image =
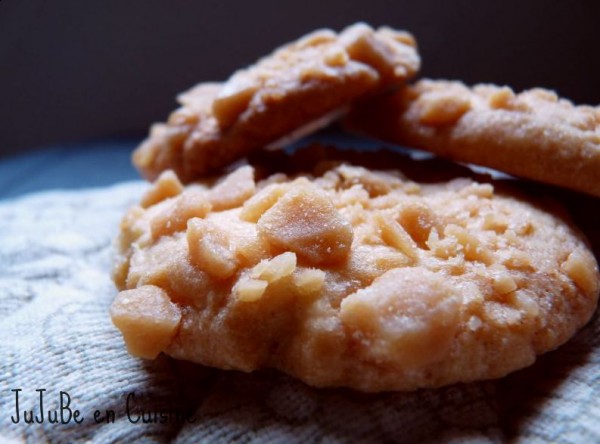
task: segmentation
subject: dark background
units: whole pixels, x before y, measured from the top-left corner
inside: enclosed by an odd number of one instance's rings
[[[577,102],[596,104],[600,102],[600,1],[518,1],[484,2],[477,1],[327,0],[314,1],[250,0],[233,2],[224,0],[113,0],[93,1],[1,0],[0,5],[0,155],[51,144],[115,137],[143,137],[152,121],[163,119],[175,106],[174,95],[199,81],[224,79],[235,69],[250,63],[276,46],[318,27],[340,28],[361,19],[375,25],[385,24],[409,30],[417,37],[424,63],[422,74],[426,76],[463,79],[467,82],[491,82],[511,85],[517,89],[540,86],[556,89],[560,94]]]

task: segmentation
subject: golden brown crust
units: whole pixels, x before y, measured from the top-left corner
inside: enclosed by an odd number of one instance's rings
[[[251,166],[242,167],[215,183],[188,184],[177,196],[170,172],[157,181],[142,200],[153,205],[134,208],[124,217],[118,242],[119,253],[114,278],[121,291],[112,313],[132,352],[147,357],[158,351],[135,332],[143,328],[147,338],[160,338],[163,351],[171,356],[221,368],[249,371],[264,367],[280,369],[315,386],[346,386],[366,391],[405,390],[498,377],[531,364],[537,356],[562,344],[587,322],[595,309],[600,283],[597,263],[580,234],[561,218],[521,199],[498,193],[492,184],[460,179],[429,184],[413,182],[398,171],[367,170],[357,162],[318,161],[321,155],[313,153],[314,168],[298,173],[264,174],[260,181]],[[418,162],[408,162],[407,171],[419,170]],[[147,311],[142,301],[152,294]]]
[[[554,92],[542,89],[533,89],[516,94],[510,88],[484,84],[469,87],[460,82],[433,80],[422,80],[392,96],[378,98],[355,109],[346,121],[348,128],[399,144],[421,148],[454,160],[490,167],[512,174],[600,196],[600,107],[575,106],[567,100],[558,98]]]
[[[366,95],[400,85],[415,74],[420,64],[414,39],[407,33],[385,28],[375,30],[364,24],[356,24],[337,34],[330,30],[316,31],[280,48],[254,65],[234,73],[226,83],[203,83],[177,97],[182,107],[172,113],[167,122],[153,126],[149,137],[133,154],[133,162],[146,178],[153,180],[165,169],[173,169],[182,181],[187,182],[212,170],[218,169],[258,148],[263,147],[314,121],[324,125],[336,116],[335,111]]]

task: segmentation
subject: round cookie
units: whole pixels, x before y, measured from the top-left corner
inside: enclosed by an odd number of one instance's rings
[[[173,357],[224,369],[248,371],[274,367],[315,386],[343,386],[365,391],[406,390],[499,377],[533,363],[537,355],[559,347],[589,320],[596,306],[600,282],[597,263],[581,235],[563,217],[495,189],[494,185],[463,178],[435,183],[410,181],[401,171],[364,168],[356,154],[351,162],[307,156],[315,167],[303,171],[270,174],[264,166],[242,166],[221,179],[183,186],[172,172],[164,172],[122,222],[114,278],[120,292],[111,306],[111,315],[132,354],[151,359],[163,352]],[[406,172],[421,168],[408,162]],[[287,163],[302,165],[296,157]]]
[[[376,30],[360,22],[337,33],[326,29],[313,32],[292,43],[283,46],[248,68],[236,72],[224,83],[203,83],[180,95],[177,99],[182,106],[171,114],[167,122],[154,125],[149,136],[133,154],[133,163],[147,179],[153,180],[164,170],[173,169],[182,181],[187,182],[220,168],[256,149],[264,147],[328,124],[356,99],[401,85],[415,74],[420,64],[415,41],[410,34],[384,27]]]
[[[490,167],[515,175],[600,196],[600,107],[576,106],[567,100],[558,98],[554,92],[538,88],[515,94],[510,88],[483,84],[469,87],[461,82],[425,79],[392,95],[379,97],[354,109],[346,122],[348,128],[398,144],[417,147],[454,160]]]

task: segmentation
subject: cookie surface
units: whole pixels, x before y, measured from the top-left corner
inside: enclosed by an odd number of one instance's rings
[[[133,162],[146,178],[153,180],[165,169],[175,170],[182,181],[186,182],[222,167],[254,150],[275,142],[307,126],[311,129],[325,125],[338,116],[340,111],[358,98],[400,85],[415,74],[420,64],[415,42],[410,34],[386,28],[375,30],[364,24],[357,24],[347,28],[338,34],[330,30],[319,30],[283,47],[249,67],[234,73],[226,83],[204,83],[180,95],[178,100],[182,106],[173,112],[166,123],[153,125],[148,139],[134,152]]]
[[[359,160],[346,161],[320,160],[317,155],[304,165],[292,159],[304,171],[271,174],[265,166],[243,166],[218,181],[183,186],[172,172],[164,172],[142,199],[141,205],[131,209],[122,220],[114,278],[120,291],[111,308],[111,315],[132,354],[150,359],[163,352],[173,357],[220,368],[248,371],[274,367],[316,386],[345,386],[365,391],[404,390],[499,377],[533,363],[537,355],[553,349],[566,341],[589,320],[597,303],[599,280],[597,263],[580,234],[560,216],[494,189],[494,185],[463,178],[436,183],[418,183],[398,172],[364,168]],[[405,171],[417,171],[408,163]]]
[[[421,148],[454,160],[490,167],[512,174],[600,196],[600,107],[576,106],[567,100],[558,98],[553,91],[534,89],[515,94],[510,88],[491,85],[479,85],[469,87],[460,82],[429,80],[423,80],[394,95],[378,98],[356,109],[346,121],[349,128],[396,143]]]

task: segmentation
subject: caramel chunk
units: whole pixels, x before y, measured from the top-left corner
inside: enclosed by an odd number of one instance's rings
[[[268,286],[268,282],[263,280],[250,278],[246,277],[247,278],[243,278],[233,287],[232,292],[237,295],[238,300],[242,302],[253,302],[257,301],[262,297]]]
[[[345,325],[359,333],[359,337],[363,340],[360,345],[362,353],[374,360],[391,361],[402,367],[415,368],[440,360],[449,352],[460,314],[459,309],[461,300],[456,289],[441,276],[430,271],[401,268],[388,271],[375,280],[372,285],[347,297],[341,304],[341,318]]]
[[[438,219],[430,207],[422,203],[409,203],[403,206],[398,217],[398,221],[415,242],[421,247],[423,248],[429,236],[430,231],[434,228],[441,232],[441,225]]]
[[[501,295],[511,293],[517,289],[517,285],[515,281],[509,273],[505,271],[499,271],[499,272],[492,274],[492,284],[494,289],[497,293]]]
[[[430,97],[422,98],[416,103],[419,110],[419,122],[423,124],[433,126],[451,124],[455,122],[470,109],[470,102],[468,98],[448,92],[434,92]]]
[[[590,255],[578,250],[576,250],[570,254],[565,262],[561,265],[561,269],[572,279],[575,284],[584,291],[589,294],[593,294],[598,292],[598,271],[593,259]]]
[[[209,200],[214,211],[219,211],[239,206],[242,204],[255,193],[254,170],[251,166],[244,166],[237,169],[212,188],[209,194]]]
[[[151,188],[146,192],[142,198],[140,203],[143,208],[146,208],[164,200],[168,198],[176,196],[183,191],[183,187],[175,173],[171,169],[163,172],[153,184]]]
[[[252,277],[264,280],[270,283],[276,281],[293,273],[297,263],[296,254],[291,252],[286,252],[271,259],[263,261],[254,267],[252,271]]]
[[[250,76],[246,76],[242,73],[238,73],[233,75],[218,93],[212,105],[212,111],[222,128],[226,128],[232,125],[236,121],[238,117],[247,107],[253,96],[260,86],[258,82],[254,81]]]
[[[372,29],[364,23],[358,23],[346,29],[340,39],[351,58],[369,65],[378,70],[384,79],[392,79],[412,74],[412,68],[402,62],[413,59],[413,66],[417,65],[417,60],[414,56],[415,41],[410,34],[396,31],[389,28],[381,28],[378,34],[373,33]]]
[[[318,269],[303,269],[294,275],[294,282],[300,293],[305,296],[318,293],[321,291],[325,281],[326,273]]]
[[[334,206],[330,198],[324,192],[314,188],[306,186],[289,192],[284,196],[259,219],[257,226],[258,232],[272,244],[277,247],[294,252],[310,262],[317,264],[338,262],[346,258],[349,252],[353,237],[353,231],[351,226],[339,213]]]
[[[240,216],[242,220],[256,223],[263,214],[276,203],[279,198],[285,194],[290,187],[284,185],[275,183],[276,184],[270,184],[246,201],[244,203]]]
[[[133,355],[148,359],[153,359],[170,344],[177,331],[181,318],[180,308],[170,300],[168,294],[160,288],[152,285],[146,285],[130,290],[121,291],[111,305],[110,314],[113,322],[122,333],[126,343],[128,351]]]
[[[230,248],[228,236],[226,232],[220,229],[214,223],[197,218],[194,218],[188,221],[187,236],[187,240],[191,262],[197,267],[218,279],[225,279],[233,275],[238,267],[238,263],[233,252]]]
[[[196,217],[203,218],[211,209],[211,205],[206,198],[206,194],[198,191],[188,191],[175,199],[168,207],[153,218],[150,223],[152,239],[156,239],[162,236],[169,235],[175,232],[185,230],[187,223],[190,218]]]
[[[501,87],[491,93],[489,97],[489,106],[493,109],[510,109],[511,105],[515,98],[513,90],[507,87]]]
[[[458,225],[451,224],[446,227],[444,232],[446,236],[451,236],[457,239],[457,241],[463,248],[465,259],[473,261],[480,261],[486,264],[491,264],[493,261],[493,256],[491,251],[475,236],[471,234],[466,230]]]
[[[387,244],[403,253],[411,259],[416,260],[418,257],[417,246],[413,240],[398,222],[397,222],[390,217],[378,212],[375,217],[375,220],[381,231],[382,240]]]

